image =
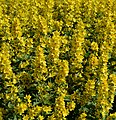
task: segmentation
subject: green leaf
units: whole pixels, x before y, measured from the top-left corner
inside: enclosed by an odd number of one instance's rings
[[[14,116],[14,120],[17,120],[17,116],[15,114]]]
[[[66,95],[64,99],[64,101],[69,102],[71,101],[70,96],[71,95]]]
[[[9,102],[8,104],[8,108],[13,108],[15,106]]]

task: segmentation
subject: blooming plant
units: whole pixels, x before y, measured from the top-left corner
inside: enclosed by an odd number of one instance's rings
[[[112,112],[111,113],[114,102],[115,104],[114,98],[116,94],[116,0],[0,0],[0,99],[0,120],[116,120],[116,111]]]

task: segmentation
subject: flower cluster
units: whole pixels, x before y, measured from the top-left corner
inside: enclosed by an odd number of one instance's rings
[[[0,92],[1,101],[0,106],[0,120],[77,120],[94,120],[92,119],[101,120],[111,120],[116,118],[116,113],[109,113],[113,106],[114,100],[116,93],[116,5],[115,0],[44,0],[0,0]]]

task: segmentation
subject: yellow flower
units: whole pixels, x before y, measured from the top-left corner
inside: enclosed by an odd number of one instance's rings
[[[51,82],[48,82],[48,86],[51,88],[53,85]]]
[[[32,101],[30,100],[31,96],[29,95],[27,95],[23,98],[27,99],[28,103],[30,103]]]
[[[98,44],[96,42],[92,42],[91,45],[91,49],[95,51],[98,51]]]
[[[27,115],[25,116],[23,116],[23,120],[29,120],[29,116]]]
[[[66,117],[69,113],[67,109],[64,109],[62,112],[63,116]]]
[[[51,110],[51,106],[47,107],[49,106],[44,106],[43,109],[44,112],[49,113]]]
[[[74,110],[75,106],[76,105],[74,101],[73,101],[69,103],[68,102],[68,107],[70,111]]]
[[[86,120],[87,113],[86,115],[86,113],[82,113],[78,119],[76,120]]]
[[[93,54],[91,54],[89,60],[89,64],[92,65],[92,68],[97,67],[98,63],[98,58]]]
[[[51,116],[48,116],[48,120],[56,120],[57,119],[53,113]]]
[[[39,115],[39,120],[43,120],[45,118],[43,116]]]
[[[22,103],[18,104],[16,108],[19,114],[22,115],[27,108],[27,105],[25,103]]]
[[[18,96],[17,101],[20,102],[21,102],[21,100]]]
[[[36,106],[34,110],[36,111],[34,112],[40,113],[42,109],[42,107],[38,106]]]
[[[8,99],[10,98],[10,94],[5,94],[7,100]]]
[[[24,68],[30,63],[28,61],[24,62],[21,62],[19,66],[20,68]]]

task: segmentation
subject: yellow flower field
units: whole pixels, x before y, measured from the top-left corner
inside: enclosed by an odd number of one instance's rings
[[[116,120],[116,99],[115,101],[116,93],[116,0],[0,0],[0,120]]]

